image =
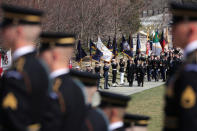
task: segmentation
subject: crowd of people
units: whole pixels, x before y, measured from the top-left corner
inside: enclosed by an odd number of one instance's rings
[[[171,76],[173,75],[178,68],[182,63],[183,59],[183,55],[182,50],[178,48],[163,51],[160,56],[157,56],[153,53],[148,56],[142,53],[138,55],[135,55],[134,58],[129,57],[125,58],[121,58],[120,60],[116,59],[112,59],[111,63],[107,62],[104,62],[103,69],[100,62],[95,62],[95,66],[94,68],[89,65],[86,66],[86,72],[97,73],[95,74],[100,74],[101,78],[103,75],[104,83],[104,89],[109,89],[109,73],[113,74],[112,75],[112,83],[111,87],[122,86],[127,86],[126,80],[125,77],[127,78],[127,82],[129,83],[129,87],[132,87],[135,80],[137,81],[137,85],[143,87],[145,79],[149,82],[152,81],[158,82],[160,78],[164,83]],[[120,80],[118,83],[117,79],[118,71],[120,75]],[[78,66],[74,68],[77,69],[75,70],[81,71],[80,67]],[[100,81],[97,85],[99,89],[100,87]],[[102,72],[103,74],[100,73]]]
[[[3,14],[3,20],[0,26],[2,40],[1,47],[12,50],[12,57],[13,61],[11,66],[8,70],[4,71],[3,75],[0,79],[0,131],[114,131],[135,130],[137,131],[147,129],[148,121],[151,117],[130,114],[126,114],[126,108],[131,98],[123,95],[99,91],[101,98],[97,105],[93,105],[93,97],[97,91],[97,86],[99,79],[99,75],[88,72],[83,72],[69,69],[70,65],[70,60],[74,54],[75,35],[61,32],[41,32],[41,20],[43,17],[43,12],[39,10],[3,4],[2,6]],[[39,39],[40,42],[39,47],[36,47],[35,41]]]

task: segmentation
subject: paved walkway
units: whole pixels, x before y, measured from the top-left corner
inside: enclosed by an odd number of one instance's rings
[[[144,83],[144,87],[138,87],[137,85],[137,81],[134,81],[133,86],[134,87],[128,87],[128,84],[127,84],[123,87],[110,87],[110,89],[106,90],[103,91],[107,91],[121,94],[125,95],[129,95],[144,91],[145,90],[151,89],[152,88],[157,87],[164,84],[165,83],[160,81],[158,82],[146,82]]]

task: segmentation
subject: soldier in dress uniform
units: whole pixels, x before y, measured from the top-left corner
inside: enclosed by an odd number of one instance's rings
[[[155,56],[153,62],[152,60],[153,64],[153,76],[155,80],[155,82],[158,81],[158,74],[159,62],[157,58],[157,56]]]
[[[163,81],[164,83],[166,81],[166,77],[167,63],[167,57],[165,56],[164,55],[163,59],[160,60],[160,65],[161,63],[160,70]]]
[[[92,102],[93,104],[93,97],[95,94],[97,90],[97,82],[100,77],[100,75],[96,74],[94,74],[86,72],[79,72],[71,70],[71,76],[75,79],[76,79],[82,82],[83,85],[84,83],[86,93],[87,95],[87,104],[88,102],[87,109],[87,113],[83,129],[79,131],[108,131],[109,122],[108,122],[107,118],[104,114],[99,108],[93,107]]]
[[[78,66],[77,66],[74,68],[78,71],[80,71],[80,67]]]
[[[86,114],[86,109],[85,97],[83,89],[80,85],[80,84],[74,81],[73,80],[69,72],[69,60],[72,58],[74,49],[75,39],[75,35],[71,34],[61,33],[55,33],[43,32],[41,35],[40,56],[44,59],[49,66],[50,68],[51,73],[50,74],[50,78],[53,79],[53,84],[52,91],[50,94],[51,100],[53,104],[52,106],[53,108],[52,112],[50,112],[50,115],[54,115],[54,117],[51,121],[47,120],[45,120],[49,122],[49,126],[48,129],[50,130],[73,131],[77,131],[81,130]]]
[[[171,10],[173,17],[172,31],[173,35],[173,42],[174,46],[184,49],[184,53],[185,59],[184,64],[180,68],[170,80],[168,84],[166,89],[165,100],[165,107],[164,109],[165,113],[164,122],[164,126],[163,131],[197,131],[197,105],[196,101],[197,95],[197,85],[196,81],[197,75],[197,4],[184,2],[184,4],[176,3],[171,3]]]
[[[132,87],[133,85],[134,76],[135,72],[135,66],[133,61],[132,58],[129,62],[129,64],[127,66],[127,71],[126,69],[127,75],[127,79],[129,83],[129,86]]]
[[[143,67],[143,62],[142,61],[138,61],[139,64],[137,66],[136,71],[138,86],[142,85],[141,86],[143,87],[144,83],[145,69],[144,65]]]
[[[151,58],[149,57],[146,62],[146,66],[147,76],[147,80],[150,81],[151,81],[151,68],[152,70],[151,62]]]
[[[109,68],[109,62],[105,61],[104,64],[103,68],[104,74],[103,73],[104,79],[104,89],[109,89],[108,84],[109,70],[110,66]]]
[[[112,86],[116,86],[116,81],[117,73],[117,69],[118,65],[115,59],[112,59],[112,65],[111,63],[112,69]]]
[[[99,89],[100,85],[100,74],[101,66],[99,62],[95,62],[95,73],[99,75],[99,77],[97,83],[97,89]]]
[[[124,85],[124,74],[125,62],[123,58],[121,58],[119,63],[120,69],[119,68],[120,76],[120,84],[123,85]]]
[[[149,116],[138,115],[134,114],[130,114],[126,113],[124,116],[124,126],[126,129],[126,131],[148,131],[148,125],[150,118]]]
[[[110,131],[125,131],[123,122],[123,118],[125,113],[126,108],[130,99],[132,99],[128,96],[120,95],[121,94],[116,94],[108,92],[100,91],[101,100],[100,107],[104,112],[108,118],[108,119],[110,122],[110,128],[109,126]]]
[[[0,113],[1,118],[0,125],[2,130],[11,131],[11,130],[20,131],[33,130],[38,130],[44,126],[45,126],[45,121],[43,121],[49,101],[48,91],[50,86],[47,71],[42,61],[36,57],[35,42],[39,35],[41,31],[41,21],[43,12],[38,10],[15,6],[7,5],[1,5],[3,12],[3,22],[0,24],[1,34],[3,40],[1,44],[4,48],[11,49],[13,53],[13,63],[11,67],[5,72],[1,81],[0,96]]]
[[[86,66],[86,72],[94,73],[93,72],[92,68],[89,64],[87,65]]]

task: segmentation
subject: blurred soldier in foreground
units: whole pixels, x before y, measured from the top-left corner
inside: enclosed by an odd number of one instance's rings
[[[112,69],[112,86],[116,86],[116,81],[117,73],[117,69],[118,65],[115,59],[112,59],[112,65],[111,63]]]
[[[2,130],[10,131],[12,130],[17,131],[38,130],[44,126],[45,126],[45,121],[43,121],[48,104],[48,99],[49,81],[47,72],[43,64],[36,56],[35,46],[35,42],[39,35],[41,31],[41,24],[42,12],[37,10],[7,5],[2,5],[3,13],[3,21],[0,26],[1,28],[1,35],[3,39],[2,46],[7,49],[11,49],[13,53],[13,64],[3,76],[2,81],[0,92],[0,108],[1,124]]]
[[[104,114],[100,109],[93,107],[92,102],[93,104],[93,97],[95,94],[97,90],[97,82],[100,77],[98,74],[95,74],[84,72],[71,71],[71,74],[74,79],[78,79],[79,80],[85,85],[85,89],[87,96],[87,104],[88,102],[87,109],[87,116],[86,116],[84,128],[81,130],[79,131],[108,131],[109,122]]]
[[[45,127],[50,130],[51,129],[59,131],[77,131],[81,130],[83,125],[83,121],[85,120],[86,111],[85,98],[83,91],[80,85],[71,78],[69,71],[68,63],[71,58],[73,54],[73,49],[75,42],[75,36],[71,34],[59,33],[42,33],[41,38],[40,56],[46,61],[50,68],[51,72],[50,76],[53,80],[53,84],[52,93],[50,93],[51,101],[53,103],[52,108],[53,106],[53,112],[48,113],[55,116],[54,117],[49,123],[48,127]]]
[[[124,127],[126,128],[125,131],[148,131],[147,127],[148,125],[148,120],[151,118],[147,116],[138,115],[130,114],[125,114],[124,117]]]
[[[126,108],[130,99],[132,99],[128,96],[125,96],[117,94],[106,92],[100,91],[101,99],[100,107],[104,112],[108,118],[110,122],[110,131],[125,131],[123,122],[123,118],[125,113]]]
[[[197,80],[196,82],[197,76],[197,4],[191,3],[193,4],[186,3],[182,4],[172,3],[171,5],[171,9],[173,16],[173,24],[172,29],[173,27],[173,42],[174,46],[183,48],[184,50],[185,62],[175,74],[169,82],[167,86],[165,98],[165,116],[164,131],[196,131],[197,129],[197,92]]]

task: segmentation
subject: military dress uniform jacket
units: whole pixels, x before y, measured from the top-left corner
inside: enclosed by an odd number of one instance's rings
[[[51,121],[51,126],[55,123],[53,127],[50,127],[58,131],[80,131],[82,128],[85,118],[87,111],[86,105],[85,102],[85,97],[83,91],[78,83],[75,82],[67,72],[66,74],[62,74],[54,78],[53,90],[53,94],[51,94],[51,98],[53,98],[54,99],[53,104],[54,109],[52,113],[55,114],[55,117],[53,121]]]
[[[124,73],[124,71],[125,63],[123,62],[121,63],[119,63],[120,68],[119,71],[119,72]]]
[[[188,55],[187,59],[184,65],[182,65],[180,69],[172,78],[169,82],[166,91],[165,99],[166,103],[164,110],[165,112],[164,131],[196,131],[197,129],[197,78],[197,50],[194,51]]]
[[[85,124],[82,130],[80,131],[109,131],[109,122],[104,114],[101,110],[97,108],[93,108],[93,107],[89,105],[87,108],[88,108],[87,115],[85,120]]]
[[[100,74],[101,67],[99,66],[100,67],[95,67],[95,73]]]
[[[12,66],[9,70],[5,72],[1,81],[0,94],[0,105],[1,127],[2,131],[24,131],[32,129],[30,128],[38,129],[45,125],[44,117],[49,101],[48,91],[49,87],[49,80],[47,72],[44,67],[42,63],[35,56],[36,52],[30,52],[20,57],[14,61]]]

